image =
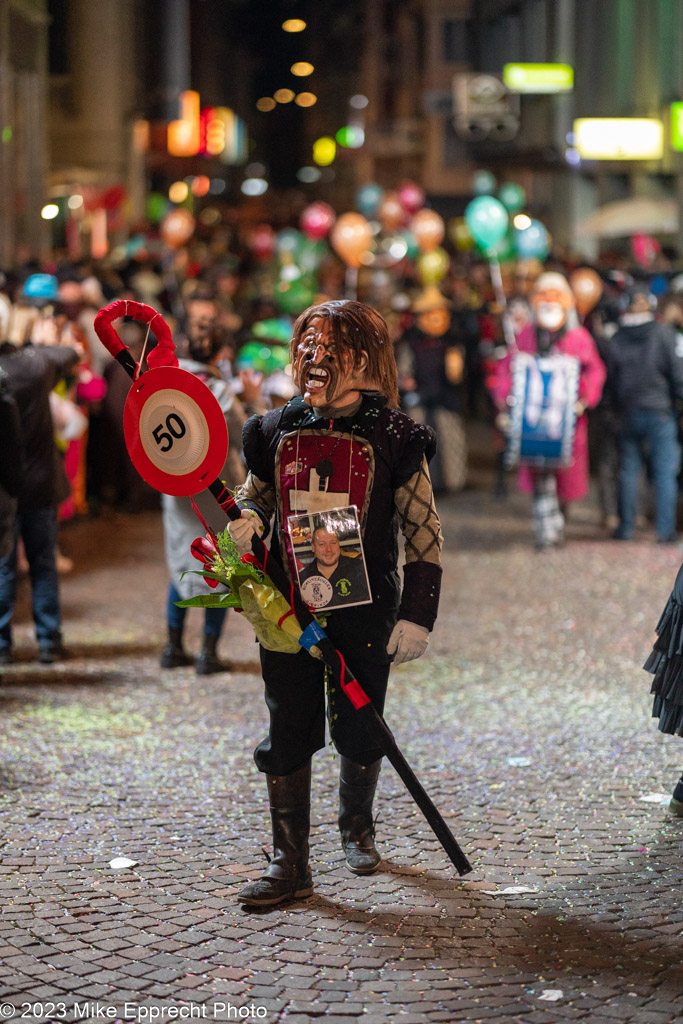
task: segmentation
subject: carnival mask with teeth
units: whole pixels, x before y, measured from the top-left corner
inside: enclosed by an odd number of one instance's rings
[[[323,317],[313,317],[303,333],[296,351],[293,369],[293,377],[300,390],[306,404],[312,408],[339,407],[352,403],[362,387],[368,385],[362,380],[367,364],[367,355],[363,353],[360,365],[355,365],[351,352],[346,350],[335,340],[330,319]]]

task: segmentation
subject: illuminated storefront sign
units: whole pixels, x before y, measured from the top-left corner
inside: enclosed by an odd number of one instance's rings
[[[234,164],[243,162],[246,157],[246,134],[244,122],[230,108],[220,107],[205,107],[200,109],[200,98],[198,93],[190,90],[182,93],[180,98],[181,115],[180,119],[169,122],[167,132],[167,148],[170,155],[185,157],[194,156],[199,154],[211,157],[220,157],[223,163]]]
[[[679,152],[683,150],[683,102],[675,102],[670,105],[670,140],[672,149]]]
[[[537,94],[569,92],[573,89],[574,81],[574,71],[572,66],[565,64],[524,63],[511,63],[505,65],[503,69],[503,82],[511,92]]]
[[[581,158],[592,160],[638,160],[661,159],[663,152],[663,123],[657,119],[627,118],[582,118],[574,121],[575,147]]]
[[[181,118],[169,123],[167,131],[167,148],[170,155],[183,157],[197,155],[200,145],[200,94],[192,90],[188,90],[180,94]]]

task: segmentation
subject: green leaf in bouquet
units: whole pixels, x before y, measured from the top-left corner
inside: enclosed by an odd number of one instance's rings
[[[237,595],[230,593],[225,593],[219,594],[213,593],[211,594],[199,595],[188,599],[184,599],[174,603],[179,607],[227,608],[241,608],[241,602]]]

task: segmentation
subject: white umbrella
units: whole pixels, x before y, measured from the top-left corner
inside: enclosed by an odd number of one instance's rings
[[[609,203],[601,207],[577,226],[576,235],[581,238],[612,238],[629,237],[638,233],[657,235],[677,233],[679,223],[679,203],[674,199],[656,199],[641,197],[633,197],[629,199]]]

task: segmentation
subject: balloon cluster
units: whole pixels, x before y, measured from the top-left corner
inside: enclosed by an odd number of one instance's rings
[[[269,266],[277,265],[277,278],[271,291],[280,313],[295,316],[314,301],[317,287],[316,273],[330,246],[351,272],[365,266],[379,273],[406,260],[413,261],[420,284],[425,288],[438,286],[448,272],[451,259],[442,244],[446,234],[457,251],[467,251],[476,248],[490,260],[521,259],[545,259],[551,242],[542,222],[526,216],[519,217],[527,202],[523,187],[515,182],[504,182],[498,189],[495,177],[488,171],[476,171],[471,183],[474,196],[462,217],[450,220],[447,229],[442,216],[425,204],[425,192],[416,182],[405,179],[395,190],[386,190],[373,181],[357,189],[354,209],[337,216],[331,206],[321,201],[312,202],[301,213],[298,228],[288,227],[276,233],[268,224],[259,224],[250,232],[249,247],[256,260]]]
[[[425,206],[425,192],[417,183],[406,179],[396,190],[386,191],[376,183],[369,183],[358,189],[355,199],[356,211],[343,214],[338,219],[329,237],[333,248],[347,266],[354,269],[363,266],[383,269],[396,264],[405,258],[415,261],[418,277],[423,285],[435,285],[447,274],[450,259],[441,245],[445,235],[445,223],[439,214]]]
[[[525,208],[526,198],[525,190],[519,184],[512,182],[502,183],[495,196],[496,178],[488,171],[477,171],[471,181],[471,187],[476,197],[467,205],[464,218],[456,219],[449,224],[449,233],[456,248],[465,251],[476,246],[490,259],[510,259],[514,258],[543,260],[549,254],[550,238],[544,225],[536,219],[525,217],[523,226],[517,226],[510,221]]]
[[[248,246],[253,256],[266,270],[275,262],[276,280],[272,287],[273,300],[282,314],[295,317],[314,302],[317,291],[316,273],[328,249],[325,240],[335,223],[336,215],[332,207],[321,201],[316,201],[305,208],[300,217],[300,229],[288,227],[277,232],[268,224],[259,224],[253,228],[248,238]]]

